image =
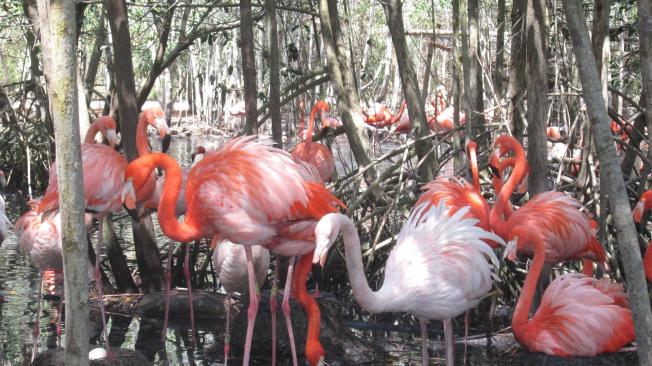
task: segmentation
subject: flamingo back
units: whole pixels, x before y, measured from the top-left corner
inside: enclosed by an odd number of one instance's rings
[[[492,249],[486,245],[484,239],[504,243],[498,236],[477,226],[477,219],[467,218],[469,207],[462,208],[449,216],[449,208],[442,203],[436,204],[423,203],[416,206],[397,237],[397,243],[390,254],[386,264],[384,286],[379,290],[392,295],[397,301],[385,311],[407,311],[420,318],[447,320],[475,306],[492,288],[493,280],[497,279],[496,273],[499,262]]]
[[[42,222],[42,215],[37,212],[36,209],[32,209],[22,215],[17,221],[14,227],[19,235],[19,242],[21,251],[29,255],[33,264],[41,271],[51,270],[54,271],[63,271],[62,246],[60,238],[60,214],[52,215]]]
[[[317,220],[327,213],[337,211],[337,205],[344,205],[321,184],[319,175],[315,168],[306,163],[296,162],[287,152],[273,147],[270,139],[257,140],[254,136],[233,139],[218,150],[207,155],[190,172],[186,189],[187,219],[200,224],[208,237],[217,232],[232,241],[247,245],[264,245],[273,241],[278,231],[277,225],[286,222],[306,220]]]
[[[212,259],[216,274],[220,282],[228,293],[237,292],[243,293],[248,291],[248,279],[245,246],[236,244],[227,240],[221,240],[217,245],[213,253]],[[260,246],[252,246],[252,253],[254,268],[258,285],[261,286],[265,281],[270,262],[270,255],[268,250]]]
[[[527,328],[518,340],[531,351],[560,356],[594,356],[601,353],[615,352],[635,339],[632,316],[622,284],[614,283],[607,279],[600,280],[581,274],[573,273],[560,276],[551,283],[544,294],[538,311],[527,324]]]

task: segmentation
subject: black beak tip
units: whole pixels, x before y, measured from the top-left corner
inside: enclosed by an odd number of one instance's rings
[[[316,263],[315,262],[312,266],[312,272],[314,280],[317,285],[320,289],[323,289],[323,270],[320,264]]]
[[[489,165],[489,167],[493,176],[498,177],[500,177],[500,173],[499,169],[492,165]]]
[[[171,142],[171,136],[170,134],[166,134],[163,138],[162,142],[162,146],[161,149],[163,153],[167,153],[167,152],[169,149]]]

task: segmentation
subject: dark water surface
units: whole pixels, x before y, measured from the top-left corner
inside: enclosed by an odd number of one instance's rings
[[[190,342],[189,321],[176,321],[168,331],[165,343],[160,340],[162,321],[158,319],[113,315],[110,321],[110,341],[113,347],[137,350],[153,363],[163,365],[222,365],[223,320],[198,322],[198,340],[194,346]],[[12,232],[0,249],[0,365],[28,364],[32,349],[32,329],[34,324],[39,290],[39,273],[30,265],[29,258],[19,253],[16,234]],[[372,316],[363,313],[350,297],[335,299],[331,316],[343,324],[348,337],[357,338],[361,344],[370,344],[380,351],[354,357],[333,356],[347,349],[327,349],[326,363],[332,365],[362,364],[367,365],[412,365],[421,363],[421,348],[418,323],[403,314],[387,314]],[[469,342],[466,365],[637,365],[635,352],[622,353],[598,358],[565,360],[541,355],[531,355],[518,348],[510,349],[513,339],[508,329],[492,339],[493,346],[488,347],[484,329],[478,329],[478,324],[484,324],[483,317],[476,313],[470,334],[474,335]],[[58,299],[50,297],[44,301],[40,319],[42,335],[38,344],[40,352],[57,346],[55,327],[57,314]],[[198,144],[209,145],[220,140],[214,137],[196,136],[189,138],[175,136],[170,153],[182,162],[183,166],[189,166],[190,154]],[[442,324],[432,320],[429,324],[430,364],[444,364]],[[123,214],[114,226],[132,268],[136,268],[130,224]],[[456,346],[456,364],[463,365],[464,345],[460,342],[463,332],[463,316],[455,321],[455,332],[458,342]],[[270,353],[254,351],[253,364],[268,365],[271,359]],[[342,156],[338,172],[350,165],[350,155],[348,151],[334,151],[335,157]],[[91,330],[93,344],[99,344],[99,317],[95,314]],[[231,364],[241,364],[241,354],[235,344],[238,338],[234,334]],[[15,198],[9,195],[9,213],[10,221],[14,222],[20,213],[13,210]],[[509,309],[498,310],[500,316],[495,324],[508,323]],[[244,331],[246,320],[242,317],[232,320],[232,327]],[[159,245],[167,244],[155,221]],[[260,315],[265,310],[262,306],[258,316],[260,326],[266,326]],[[279,312],[278,328],[286,327]],[[292,364],[288,359],[281,358],[278,365]],[[334,146],[341,148],[347,144],[339,139]],[[279,329],[279,342],[285,342],[284,333]],[[159,142],[152,140],[154,150],[160,150]],[[395,146],[383,145],[383,154]],[[367,359],[367,362],[353,362],[352,359]],[[257,330],[254,337],[266,332]],[[298,364],[303,365],[305,361],[300,359]],[[162,247],[161,252],[166,253],[167,249]],[[504,329],[496,324],[496,329]]]

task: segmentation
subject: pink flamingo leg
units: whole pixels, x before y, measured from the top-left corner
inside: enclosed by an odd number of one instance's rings
[[[247,263],[248,280],[249,284],[250,303],[248,309],[248,321],[243,361],[243,365],[248,365],[249,363],[250,353],[254,326],[258,309],[259,301],[258,289],[253,262],[252,248],[246,244],[245,248]]]
[[[113,359],[112,353],[111,353],[108,335],[106,321],[106,315],[105,308],[103,300],[103,285],[101,276],[100,271],[100,262],[101,252],[103,241],[103,220],[101,217],[98,221],[98,238],[96,250],[95,276],[99,299],[102,323],[102,333],[104,340],[108,359]]]
[[[296,349],[292,326],[290,315],[291,311],[291,307],[289,303],[289,299],[291,290],[291,282],[294,265],[295,261],[295,257],[293,255],[290,259],[286,278],[286,282],[284,291],[282,307],[287,327],[288,335],[290,343],[293,362],[293,366],[297,366],[297,358]]]
[[[423,366],[427,366],[428,364],[429,357],[428,350],[428,345],[427,324],[427,320],[423,319],[419,319],[421,333],[422,349],[422,364]]]
[[[276,297],[278,289],[278,278],[280,263],[280,259],[281,258],[277,257],[275,269],[271,291],[270,296],[269,303],[271,315],[272,329],[272,366],[276,366],[276,357],[277,353],[276,344],[276,336],[277,310],[278,306]]]
[[[466,364],[467,350],[468,334],[470,319],[470,310],[466,310],[464,322],[465,324],[464,346],[464,351],[463,364]]]
[[[38,347],[40,332],[40,324],[41,308],[43,288],[43,278],[44,280],[43,273],[45,272],[41,271],[40,280],[38,301],[35,324],[33,330],[33,347],[31,359],[32,364],[38,351]]]
[[[190,276],[189,263],[189,259],[190,255],[189,250],[190,245],[186,242],[186,248],[184,262],[184,275],[187,286],[189,299],[190,316],[192,333],[192,342],[194,343],[196,333],[195,330],[194,313],[193,309],[192,292],[192,286]]]
[[[174,249],[174,246],[172,242],[169,242],[168,253],[166,273],[166,294],[164,314],[164,321],[161,338],[161,341],[164,341],[166,338],[167,329],[168,325],[169,311],[170,291],[171,287],[171,280],[172,276],[171,273],[172,253]]]
[[[443,320],[445,337],[446,351],[446,366],[454,366],[454,336],[452,322],[449,318],[449,320]]]
[[[227,366],[228,362],[228,357],[230,349],[230,318],[231,302],[231,298],[232,294],[228,292],[226,301],[225,302],[227,319],[226,320],[226,330],[224,344],[224,353],[225,359],[224,366]]]

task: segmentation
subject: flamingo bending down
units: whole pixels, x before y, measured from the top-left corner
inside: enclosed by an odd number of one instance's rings
[[[103,301],[103,288],[100,273],[100,263],[103,226],[102,222],[104,217],[110,213],[117,212],[122,209],[121,191],[124,180],[124,173],[127,166],[127,160],[111,147],[99,144],[93,144],[95,135],[99,131],[113,144],[111,140],[115,136],[115,132],[111,133],[111,126],[115,127],[115,122],[111,117],[106,118],[98,118],[89,129],[81,147],[85,205],[86,212],[90,212],[99,222],[95,269],[95,278],[98,291],[103,328],[104,341],[110,358],[112,357],[106,329],[106,316]],[[153,108],[142,112],[137,125],[136,138],[137,151],[139,155],[146,154],[149,150],[147,139],[147,126],[152,125],[158,129],[162,137],[168,133],[163,111],[159,108]],[[48,213],[57,210],[59,206],[58,184],[56,162],[51,166],[48,186],[38,208],[38,213]],[[150,174],[143,189],[136,198],[136,202],[144,202],[154,193],[156,176]]]
[[[245,345],[244,364],[248,363],[258,300],[251,246],[260,244],[279,256],[308,256],[308,265],[314,249],[314,228],[318,219],[344,205],[320,183],[318,172],[312,166],[294,161],[289,154],[272,146],[272,142],[269,138],[256,141],[255,137],[244,137],[231,140],[215,151],[205,156],[189,173],[186,190],[187,213],[182,223],[173,215],[181,184],[181,171],[177,162],[166,154],[152,153],[134,160],[127,168],[123,194],[124,205],[132,210],[135,206],[135,198],[149,175],[158,166],[166,172],[166,180],[158,211],[159,224],[167,237],[184,243],[217,235],[245,246],[249,283],[250,303],[248,311],[248,325]],[[312,366],[316,364],[325,356],[318,338],[319,328],[319,314],[314,312],[314,300],[306,299],[302,304],[314,321],[309,323],[308,338],[306,342],[306,356]],[[292,285],[295,294],[304,288],[308,272],[297,271],[293,278],[290,274],[286,286]],[[302,258],[300,265],[307,260]]]
[[[539,230],[526,226],[521,226],[513,229],[514,239],[508,244],[508,248],[515,247],[520,251],[528,251],[534,248],[533,262],[529,270],[512,318],[512,327],[516,340],[531,352],[541,352],[549,355],[590,357],[603,353],[615,352],[635,339],[632,315],[628,305],[628,300],[622,284],[614,283],[607,279],[599,280],[583,274],[565,274],[555,279],[548,287],[543,295],[538,309],[531,319],[527,318],[534,296],[534,292],[549,250],[545,235]]]
[[[323,182],[331,181],[335,172],[335,162],[331,151],[325,145],[311,142],[314,128],[314,122],[316,114],[319,110],[328,112],[329,108],[328,104],[323,101],[318,101],[313,108],[310,115],[309,124],[305,141],[300,143],[293,149],[291,153],[293,157],[311,164],[316,167]],[[301,119],[303,126],[303,116]]]
[[[230,321],[231,297],[234,292],[245,293],[248,287],[247,268],[245,246],[233,243],[227,240],[222,240],[218,242],[215,241],[210,245],[215,247],[213,253],[212,260],[216,275],[220,282],[227,292],[227,298],[225,302],[227,319],[224,345],[225,365],[227,364],[230,347]],[[265,280],[270,262],[270,256],[269,251],[261,246],[252,246],[252,257],[257,284],[262,284]]]
[[[517,185],[524,177],[527,164],[522,146],[512,136],[502,135],[496,139],[495,147],[498,155],[501,156],[512,150],[515,154],[516,164],[512,173],[499,193],[490,215],[490,223],[494,231],[505,240],[510,240],[514,238],[516,228],[521,227],[536,228],[541,231],[545,243],[546,253],[544,259],[546,264],[554,264],[571,260],[585,259],[600,263],[606,262],[606,253],[598,241],[587,216],[578,210],[582,207],[577,200],[563,193],[551,191],[538,194],[507,218],[503,215],[509,204],[509,197]],[[518,250],[530,255],[534,253],[532,242],[528,241],[525,246],[519,246]],[[584,260],[584,273],[592,273],[592,267]],[[517,252],[513,251],[506,251],[506,256],[513,260]]]
[[[354,297],[363,308],[372,313],[389,312],[408,312],[419,318],[421,326],[423,365],[428,365],[426,325],[428,320],[435,319],[444,321],[447,365],[452,366],[454,360],[452,318],[474,307],[492,288],[493,279],[497,278],[495,272],[499,261],[489,246],[482,240],[503,241],[499,237],[476,226],[477,220],[465,218],[470,208],[463,208],[449,216],[449,209],[442,203],[435,205],[423,203],[415,207],[397,237],[397,241],[386,262],[385,275],[382,287],[376,291],[370,290],[364,273],[359,239],[353,222],[344,215],[335,213],[324,216],[315,229],[317,244],[314,262],[321,261],[341,231],[345,246],[346,264]]]
[[[634,209],[633,216],[635,222],[640,223],[645,212],[652,209],[652,190],[646,190],[641,196],[639,201]],[[648,281],[652,282],[652,250],[649,248],[652,248],[652,239],[648,245],[643,260],[644,269],[646,277]]]

